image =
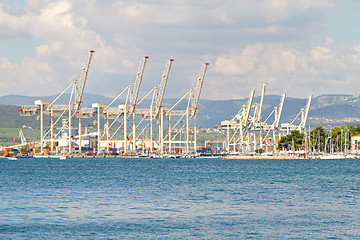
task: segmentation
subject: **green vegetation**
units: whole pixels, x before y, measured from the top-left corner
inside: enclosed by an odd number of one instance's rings
[[[264,149],[260,148],[261,149],[256,149],[255,152],[256,153],[260,154],[265,152]]]
[[[315,152],[316,151],[322,151],[326,152],[335,151],[342,151],[346,148],[349,149],[350,144],[350,137],[356,135],[360,133],[360,128],[358,124],[356,127],[350,125],[348,126],[336,126],[332,128],[327,133],[323,127],[318,126],[314,130],[310,132],[310,142],[311,150]]]
[[[314,152],[320,152],[341,151],[345,149],[349,149],[350,144],[350,137],[355,135],[360,134],[360,125],[354,126],[350,125],[348,126],[335,126],[328,131],[327,132],[323,126],[318,126],[313,129],[307,136],[307,146],[311,148],[309,149]],[[296,130],[291,132],[291,134],[282,137],[279,141],[278,150],[300,150],[304,149],[305,143],[305,134]]]
[[[10,105],[0,105],[0,145],[8,146],[13,145],[14,139],[16,144],[20,143],[19,136],[19,132],[22,128],[22,130],[26,139],[30,134],[30,139],[36,139],[39,135],[39,124],[36,120],[36,116],[30,117],[21,117],[18,112],[19,107]],[[31,129],[23,128],[24,124],[26,126],[31,126]]]
[[[298,150],[303,149],[304,141],[304,133],[300,133],[298,130],[294,130],[290,132],[292,133],[282,137],[281,138],[279,141],[278,146],[279,151],[280,150]]]

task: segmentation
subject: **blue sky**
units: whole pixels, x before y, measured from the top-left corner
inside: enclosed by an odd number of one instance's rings
[[[196,1],[186,0],[123,1],[109,0],[105,1],[95,0],[46,0],[4,1],[0,2],[0,96],[14,94],[33,96],[42,96],[60,93],[72,80],[79,77],[84,60],[89,50],[95,50],[86,88],[87,92],[115,96],[134,80],[141,60],[144,56],[149,56],[141,90],[140,97],[144,95],[161,79],[165,62],[171,58],[175,59],[170,75],[165,97],[180,97],[194,85],[199,73],[201,64],[210,62],[202,93],[202,99],[234,99],[247,97],[253,88],[260,95],[262,83],[268,83],[267,94],[281,94],[285,92],[292,97],[307,98],[311,93],[315,96],[326,94],[359,94],[358,81],[360,77],[360,31],[358,30],[360,2],[353,0],[259,0],[255,1],[239,0],[200,0]]]
[[[360,1],[352,0],[340,0],[337,4],[334,10],[326,12],[325,16],[327,23],[327,30],[326,34],[332,37],[336,42],[335,46],[340,47],[349,47],[354,44],[358,43],[360,40],[360,32],[358,28],[358,24],[360,21],[359,8],[360,10]]]

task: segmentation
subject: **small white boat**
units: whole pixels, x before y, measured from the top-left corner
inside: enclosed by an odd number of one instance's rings
[[[14,157],[8,157],[8,160],[18,160],[18,158]]]
[[[319,155],[319,159],[326,159],[330,160],[334,159],[332,160],[341,159],[349,158],[351,157],[341,154],[330,154],[328,155]]]

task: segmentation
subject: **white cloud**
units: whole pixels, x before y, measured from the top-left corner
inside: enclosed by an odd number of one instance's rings
[[[12,37],[22,35],[26,35],[27,31],[26,30],[26,24],[25,19],[21,16],[16,16],[12,15],[8,12],[6,12],[5,5],[0,3],[0,36],[1,38],[8,37]]]
[[[260,89],[263,82],[269,82],[269,89],[277,93],[287,92],[295,96],[302,96],[312,91],[316,94],[338,91],[352,93],[356,90],[352,87],[356,78],[360,61],[360,43],[348,48],[334,48],[334,39],[322,32],[326,23],[322,12],[334,8],[333,1],[327,0],[261,0],[257,1],[233,0],[166,1],[160,0],[148,2],[144,1],[54,0],[48,1],[28,0],[24,6],[0,4],[0,38],[20,38],[26,35],[35,46],[33,56],[20,56],[18,62],[7,60],[11,57],[0,56],[3,79],[1,85],[0,95],[20,93],[14,84],[23,84],[33,93],[44,95],[56,93],[80,73],[85,54],[91,49],[96,50],[90,72],[87,91],[113,95],[121,91],[121,87],[133,80],[137,70],[139,60],[145,55],[150,55],[143,83],[147,87],[153,86],[161,77],[164,62],[170,58],[175,58],[167,89],[167,97],[179,97],[193,85],[200,66],[203,62],[210,62],[202,97],[224,99],[245,97],[252,88]],[[313,40],[325,40],[325,45],[318,44],[311,47]]]
[[[358,91],[354,87],[360,73],[359,67],[360,59],[359,45],[357,44],[347,49],[331,49],[327,47],[319,46],[300,51],[293,49],[286,49],[282,46],[278,44],[263,44],[257,43],[246,47],[243,51],[238,52],[234,51],[226,55],[218,56],[214,69],[218,76],[210,79],[213,90],[209,89],[208,96],[214,96],[221,98],[235,97],[240,91],[243,96],[252,89],[259,89],[262,82],[268,82],[271,90],[276,93],[286,92],[293,96],[300,97],[305,97],[311,93],[318,95],[326,93],[342,93],[353,94]],[[225,77],[229,80],[218,80]],[[223,89],[219,92],[217,89]]]
[[[18,94],[34,96],[42,95],[46,94],[43,89],[47,89],[49,85],[53,87],[58,91],[61,91],[62,86],[58,84],[54,74],[53,70],[49,64],[36,60],[26,57],[19,63],[13,63],[6,59],[2,59],[0,63],[0,70],[2,73],[1,84],[1,88],[5,90],[4,94]],[[49,92],[49,94],[53,94],[53,92]]]

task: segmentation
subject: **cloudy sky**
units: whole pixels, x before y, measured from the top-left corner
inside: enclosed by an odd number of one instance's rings
[[[95,50],[85,92],[114,96],[121,92],[129,83],[134,81],[141,59],[145,56],[149,56],[140,93],[140,98],[160,81],[166,61],[171,58],[175,58],[170,75],[165,97],[180,97],[194,85],[199,73],[201,65],[206,62],[210,63],[205,80],[201,99],[234,99],[247,97],[253,88],[259,96],[262,83],[268,83],[267,94],[278,94],[287,92],[288,96],[304,98],[311,94],[318,96],[324,94],[358,94],[360,87],[360,32],[358,27],[359,19],[360,1],[352,0],[261,0],[252,1],[244,0],[148,0],[105,0],[0,0],[0,96],[15,94],[31,96],[42,96],[60,93],[72,80],[80,76],[82,65],[89,50]]]

